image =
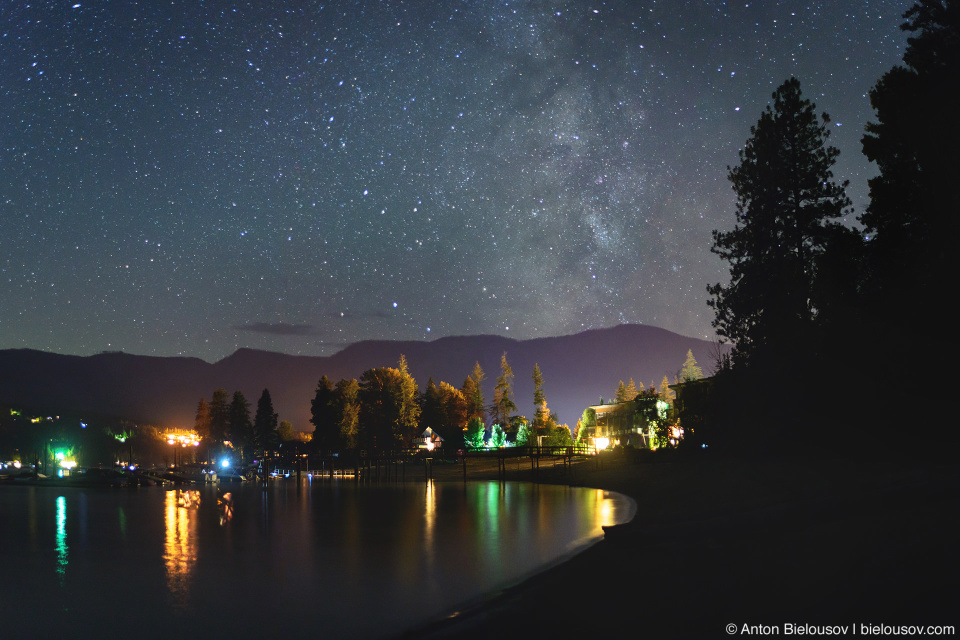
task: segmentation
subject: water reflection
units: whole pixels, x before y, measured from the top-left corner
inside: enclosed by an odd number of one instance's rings
[[[167,579],[167,586],[176,606],[180,608],[187,608],[192,577],[197,561],[197,538],[196,534],[197,514],[200,503],[200,492],[196,490],[171,490],[166,492],[165,501],[165,540],[164,557]]]
[[[127,526],[127,522],[126,513],[123,507],[121,505],[118,509],[118,519],[120,532],[122,540],[126,542]]]
[[[437,500],[434,482],[431,478],[426,484],[426,489],[424,515],[424,547],[425,561],[429,567],[433,567],[434,555],[435,535],[437,512]]]
[[[11,575],[31,575],[30,589],[12,580],[0,583],[1,638],[35,637],[38,611],[44,611],[45,637],[96,637],[106,623],[148,637],[246,638],[256,629],[281,637],[334,637],[344,640],[397,635],[513,583],[568,554],[572,540],[586,544],[602,535],[601,526],[629,520],[630,514],[619,497],[594,490],[513,483],[359,483],[314,481],[300,490],[290,483],[168,490],[158,487],[127,491],[74,490],[0,487],[0,565]],[[107,597],[90,585],[123,584]]]
[[[598,489],[595,494],[597,506],[596,512],[597,522],[597,526],[610,526],[616,524],[616,515],[614,511],[614,502],[609,499],[608,492]]]
[[[218,497],[219,523],[222,527],[231,520],[233,516],[233,496],[231,492],[227,492]]]
[[[57,572],[62,587],[65,576],[66,568],[68,564],[68,547],[66,537],[66,522],[67,518],[66,503],[66,498],[63,496],[59,496],[56,501],[56,541],[57,563]]]

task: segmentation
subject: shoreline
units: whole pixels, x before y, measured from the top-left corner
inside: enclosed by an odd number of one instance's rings
[[[956,579],[960,556],[955,546],[960,532],[960,476],[955,465],[896,461],[878,462],[782,457],[763,461],[704,456],[634,463],[611,456],[600,462],[589,460],[574,468],[540,473],[539,482],[596,488],[622,493],[636,501],[637,511],[631,522],[606,529],[604,538],[580,552],[547,567],[519,583],[488,595],[460,614],[402,633],[403,638],[476,638],[640,632],[655,637],[727,637],[727,625],[735,625],[734,636],[756,624],[784,633],[787,625],[847,625],[866,624],[959,626],[954,604],[960,594]],[[498,479],[486,469],[468,470],[468,480]],[[462,481],[462,475],[435,474],[435,481]],[[530,480],[523,471],[507,474],[507,480]]]

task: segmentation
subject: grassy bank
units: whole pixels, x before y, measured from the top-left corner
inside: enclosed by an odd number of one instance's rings
[[[735,624],[738,636],[744,624],[774,626],[785,636],[785,625],[847,625],[875,624],[902,625],[957,625],[958,563],[957,543],[960,519],[960,479],[955,465],[926,465],[915,462],[851,462],[838,459],[780,459],[764,461],[703,457],[639,463],[613,457],[569,467],[539,468],[541,482],[566,482],[621,492],[637,500],[637,516],[631,523],[609,530],[604,540],[576,557],[490,599],[474,610],[416,633],[419,638],[568,637],[622,632],[656,638],[727,636],[726,625]],[[496,464],[467,463],[469,479],[497,479]],[[437,481],[462,479],[461,467],[437,465],[434,471]],[[507,469],[508,479],[530,479],[533,471],[520,465]]]

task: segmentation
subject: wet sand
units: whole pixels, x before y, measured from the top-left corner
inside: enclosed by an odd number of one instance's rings
[[[637,515],[631,523],[609,529],[602,541],[563,563],[490,597],[452,618],[406,634],[410,637],[444,638],[581,637],[618,633],[655,638],[745,636],[745,625],[766,625],[766,630],[781,635],[809,635],[829,624],[845,635],[862,635],[863,625],[960,625],[956,609],[960,588],[958,540],[960,517],[960,478],[955,465],[902,462],[851,462],[838,459],[787,459],[752,461],[704,457],[638,462],[612,457],[568,466],[541,465],[537,477],[541,482],[567,483],[621,492],[637,501]],[[468,460],[468,479],[497,479],[497,462]],[[535,479],[528,460],[507,461],[507,480]],[[462,481],[462,466],[435,464],[436,481]]]

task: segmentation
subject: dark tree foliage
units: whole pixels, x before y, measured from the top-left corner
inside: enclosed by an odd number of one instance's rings
[[[270,451],[279,446],[278,421],[278,414],[273,411],[272,399],[268,389],[264,389],[258,402],[253,425],[254,447],[254,456],[263,455],[265,451]]]
[[[630,405],[625,406],[624,411],[631,414],[629,418],[635,426],[645,432],[652,426],[657,440],[655,447],[659,448],[667,444],[666,431],[666,421],[661,414],[658,404],[661,400],[661,395],[653,385],[651,387],[639,392]]]
[[[426,389],[420,399],[421,412],[419,431],[423,431],[430,427],[445,440],[445,447],[456,449],[462,447],[464,433],[469,417],[468,404],[464,395],[460,390],[445,382],[441,382],[439,386],[435,385],[431,377]]]
[[[311,406],[311,417],[310,421],[314,426],[314,432],[311,442],[313,447],[318,451],[325,452],[339,448],[340,442],[340,430],[337,401],[337,396],[333,384],[325,374],[319,380]]]
[[[398,363],[397,371],[400,385],[400,414],[398,418],[398,429],[404,446],[409,447],[413,439],[417,436],[420,414],[420,408],[418,401],[419,391],[415,380],[409,372],[406,357],[401,353]]]
[[[229,409],[229,433],[235,449],[239,449],[241,460],[245,463],[251,459],[255,442],[253,427],[250,417],[249,404],[242,392],[235,390]]]
[[[839,151],[827,145],[829,116],[816,117],[814,105],[801,97],[800,82],[792,78],[775,90],[772,107],[768,105],[739,155],[740,165],[730,170],[729,177],[737,196],[735,228],[731,231],[714,231],[712,251],[730,264],[731,282],[708,287],[716,317],[713,323],[720,335],[734,342],[734,363],[745,366],[758,359],[773,361],[806,351],[812,338],[819,305],[815,297],[819,263],[830,240],[841,231],[836,220],[845,214],[849,203],[844,191],[845,184],[835,184],[831,170]]]
[[[825,326],[834,329],[842,310],[835,297],[843,290],[856,290],[856,263],[860,256],[857,236],[838,222],[850,209],[843,185],[834,182],[832,170],[839,151],[827,145],[829,116],[816,116],[814,104],[802,97],[799,82],[792,78],[779,86],[739,155],[741,163],[728,173],[736,195],[736,225],[732,231],[715,231],[712,251],[730,264],[730,283],[707,287],[717,316],[713,323],[719,335],[733,342],[733,368],[723,373],[725,391],[734,378],[740,397],[750,400],[737,408],[736,433],[724,436],[740,445],[759,443],[767,449],[792,450],[814,442],[808,437],[811,421],[832,417],[831,409],[810,401],[809,384],[826,361]]]
[[[891,380],[903,380],[917,376],[924,379],[924,396],[937,403],[956,395],[954,378],[935,373],[960,356],[956,340],[952,339],[960,267],[954,254],[960,223],[960,191],[957,187],[957,151],[960,147],[960,121],[956,113],[957,82],[960,77],[960,0],[922,0],[907,11],[902,29],[909,33],[902,66],[894,67],[880,78],[870,95],[877,119],[868,124],[862,143],[865,156],[876,164],[879,174],[870,181],[870,203],[860,219],[866,229],[866,275],[863,294],[862,352],[852,353],[871,375],[854,380],[850,393],[863,410],[852,419],[880,427],[879,437],[887,444],[908,440],[897,448],[913,445],[925,454],[951,452],[960,435],[950,420],[924,419],[925,438],[903,438],[903,425],[889,412],[889,401],[882,392]]]
[[[443,428],[444,416],[444,411],[442,399],[438,388],[430,377],[427,386],[420,398],[421,413],[420,416],[420,426],[421,430],[432,429],[437,433]]]
[[[359,444],[361,448],[372,450],[392,450],[409,447],[418,427],[419,407],[416,402],[417,391],[415,382],[406,370],[405,360],[401,357],[399,369],[384,367],[368,370],[363,373],[359,381]]]
[[[208,440],[210,436],[211,419],[210,406],[205,399],[201,399],[198,404],[195,419],[194,429],[202,440]]]
[[[359,434],[359,447],[368,450],[393,450],[399,448],[402,438],[395,429],[400,411],[399,383],[391,368],[384,367],[364,371],[359,380],[360,425]]]
[[[340,379],[335,388],[336,421],[339,431],[339,447],[346,450],[355,450],[359,445],[359,438],[358,434],[360,406],[359,397],[359,384],[357,379]]]
[[[456,439],[457,435],[462,433],[469,419],[468,403],[461,391],[442,381],[438,389],[442,410],[441,435]]]
[[[957,187],[957,151],[960,146],[960,124],[956,112],[957,83],[960,76],[960,2],[949,0],[923,0],[905,13],[906,22],[901,28],[910,33],[903,66],[894,67],[880,79],[870,94],[877,120],[868,124],[862,143],[866,157],[877,164],[879,175],[869,181],[871,202],[859,220],[866,226],[869,273],[868,291],[876,312],[878,307],[897,324],[909,326],[916,317],[916,301],[922,301],[926,310],[922,323],[946,331],[953,314],[945,313],[955,306],[954,296],[946,294],[956,288],[959,267],[954,255],[957,234],[960,229],[960,191]]]
[[[220,443],[230,439],[230,405],[228,399],[228,394],[225,389],[221,388],[214,391],[209,407],[210,421],[209,431],[211,439],[215,442]]]

